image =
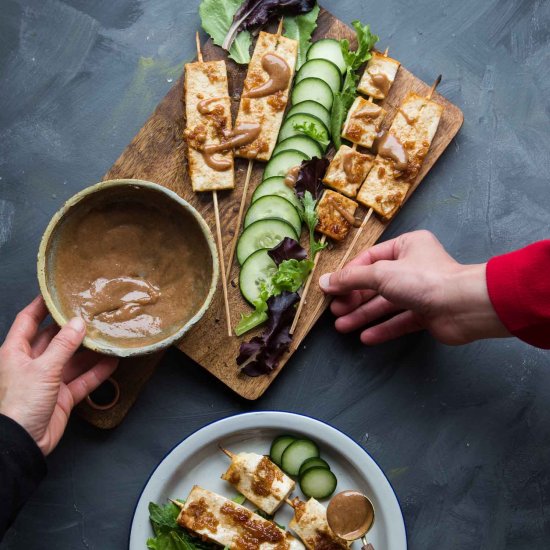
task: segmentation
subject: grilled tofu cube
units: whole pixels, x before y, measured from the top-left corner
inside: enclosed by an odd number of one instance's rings
[[[220,158],[227,160],[228,168],[222,171],[217,170],[208,165],[201,151],[205,145],[221,143],[224,131],[231,131],[232,126],[226,66],[224,61],[203,62],[189,63],[185,65],[185,94],[186,124],[185,137],[188,147],[188,165],[193,191],[201,192],[234,188],[234,177],[233,152],[229,151],[215,154]],[[207,105],[207,113],[203,115],[199,112],[198,108],[201,101]]]
[[[317,210],[319,221],[316,230],[321,233],[337,241],[341,241],[345,239],[352,225],[341,211],[347,212],[350,217],[354,217],[358,205],[356,202],[340,194],[330,190],[325,190],[323,196],[319,202]]]
[[[247,122],[259,123],[261,128],[259,136],[249,144],[234,151],[237,157],[266,161],[270,159],[277,140],[285,109],[287,104],[296,64],[298,49],[298,41],[281,36],[265,32],[260,32],[244,83],[243,92],[235,125]],[[268,81],[268,73],[262,68],[262,58],[269,53],[273,53],[284,60],[290,68],[291,75],[287,87],[273,94],[258,98],[244,97],[247,92]]]
[[[352,142],[370,149],[380,128],[386,112],[383,108],[359,96],[355,100],[350,109],[343,127],[342,133],[342,137]]]
[[[275,512],[294,489],[296,483],[283,473],[281,469],[271,461],[268,457],[254,453],[243,453],[234,454],[231,459],[231,464],[222,478],[230,483],[243,495],[260,509],[270,515],[274,514]]]
[[[410,92],[403,101],[388,131],[396,137],[403,146],[407,154],[407,169],[403,171],[396,170],[394,163],[391,159],[377,155],[372,168],[360,189],[356,198],[358,202],[368,207],[372,207],[382,218],[389,220],[394,216],[404,201],[410,187],[417,177],[436,132],[443,110],[442,106],[415,93]]]
[[[241,550],[245,548],[249,550],[304,550],[303,544],[294,537],[280,528],[273,522],[265,519],[260,516],[222,496],[194,485],[177,519],[178,524],[204,539],[234,550]]]
[[[387,96],[396,76],[400,63],[396,60],[374,51],[360,80],[358,87],[358,91],[368,96],[378,99],[383,99]]]
[[[351,544],[337,536],[329,527],[326,516],[326,510],[323,505],[313,498],[311,498],[306,502],[301,501],[297,498],[293,499],[294,511],[294,516],[289,524],[289,528],[293,530],[302,541],[308,550],[324,550],[328,549],[333,550],[347,550]]]
[[[343,144],[334,157],[329,166],[323,179],[323,183],[350,198],[354,198],[372,166],[374,159],[373,155],[361,153]]]

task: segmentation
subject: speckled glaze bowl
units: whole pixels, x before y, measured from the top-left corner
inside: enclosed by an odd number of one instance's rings
[[[157,184],[147,181],[131,179],[121,179],[102,182],[87,188],[70,198],[52,218],[46,229],[39,246],[37,268],[39,285],[46,304],[55,322],[62,327],[69,319],[62,311],[53,274],[54,268],[56,244],[59,238],[61,226],[70,214],[78,215],[83,209],[74,207],[84,205],[89,201],[91,205],[97,200],[107,204],[109,200],[120,200],[121,196],[139,198],[138,193],[150,195],[152,191],[160,194],[159,199],[167,199],[198,225],[209,251],[207,257],[211,265],[205,265],[204,271],[211,274],[208,294],[200,307],[188,320],[177,326],[175,331],[158,341],[147,345],[127,347],[114,344],[99,337],[86,336],[82,345],[92,350],[109,355],[127,357],[150,354],[168,347],[178,341],[194,325],[199,321],[210,305],[217,286],[219,271],[218,255],[213,236],[206,222],[196,209],[175,193]]]

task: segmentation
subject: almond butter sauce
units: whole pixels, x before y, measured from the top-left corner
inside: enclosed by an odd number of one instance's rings
[[[332,197],[328,197],[328,201],[331,206],[340,213],[343,218],[351,225],[354,227],[359,227],[362,221],[356,218],[342,205]]]
[[[212,114],[210,113],[212,112],[209,108],[210,104],[217,101],[224,99],[226,98],[222,97],[214,97],[212,98],[204,99],[200,101],[197,105],[197,111],[202,115]]]
[[[354,153],[351,151],[344,154],[342,158],[342,167],[346,175],[347,180],[351,183],[358,183],[361,178],[361,173],[354,170]]]
[[[405,171],[408,166],[408,155],[406,150],[403,145],[396,136],[386,131],[385,131],[378,134],[374,140],[372,148],[376,153],[385,158],[393,160],[395,164],[395,168],[400,171]]]
[[[202,153],[207,165],[218,171],[223,171],[232,167],[232,161],[215,154],[217,153],[244,146],[254,141],[259,136],[261,128],[259,123],[250,123],[246,122],[238,125],[231,131],[223,131],[224,139],[220,144],[212,144],[204,146]]]
[[[300,169],[300,165],[297,165],[291,168],[290,168],[285,176],[284,180],[284,184],[288,187],[292,189],[294,189]]]
[[[379,116],[382,110],[380,106],[370,102],[366,102],[360,110],[354,114],[354,117],[359,118],[365,118],[370,119],[375,118]]]
[[[291,71],[289,66],[283,58],[273,53],[267,53],[262,58],[262,67],[268,75],[268,79],[260,85],[249,90],[241,95],[245,98],[259,98],[274,94],[279,91],[287,89],[291,76]]]
[[[368,531],[374,522],[374,511],[370,502],[364,495],[356,491],[349,490],[340,493],[332,498],[327,509],[327,520],[331,528],[335,534],[344,539],[350,541],[358,539]]]
[[[386,75],[381,73],[375,74],[369,73],[371,76],[371,80],[374,86],[385,96],[387,95],[391,87],[391,82]]]
[[[198,311],[207,296],[212,272],[212,264],[206,241],[198,225],[190,215],[156,191],[141,189],[137,198],[129,191],[101,195],[85,199],[72,210],[59,228],[59,236],[50,257],[60,309],[66,317],[81,316],[86,322],[88,335],[123,347],[136,347],[155,343],[174,333]]]

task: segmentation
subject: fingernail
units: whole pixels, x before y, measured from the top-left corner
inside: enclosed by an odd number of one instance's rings
[[[85,328],[85,324],[83,320],[78,317],[74,317],[76,318],[73,318],[69,321],[68,326],[77,332],[80,333],[84,332]]]
[[[322,289],[328,289],[330,285],[330,281],[331,273],[326,273],[321,276],[319,280],[319,284]]]

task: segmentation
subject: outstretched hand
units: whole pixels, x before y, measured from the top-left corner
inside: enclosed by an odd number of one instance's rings
[[[39,326],[48,314],[42,297],[38,297],[18,314],[0,350],[0,412],[16,421],[30,434],[45,455],[49,454],[58,443],[65,429],[72,409],[77,404],[111,375],[119,362],[116,358],[104,357],[87,350],[76,353],[85,336],[85,325],[81,318],[74,318],[61,329],[53,324],[39,331]]]
[[[362,342],[369,345],[378,344],[421,329],[426,329],[441,342],[453,345],[461,344],[482,338],[510,336],[494,311],[488,294],[486,282],[486,264],[468,265],[459,264],[448,254],[434,235],[427,231],[415,231],[366,249],[339,271],[321,276],[319,283],[325,293],[335,296],[330,308],[337,318],[335,325],[338,331],[346,333],[363,328],[360,337]]]

